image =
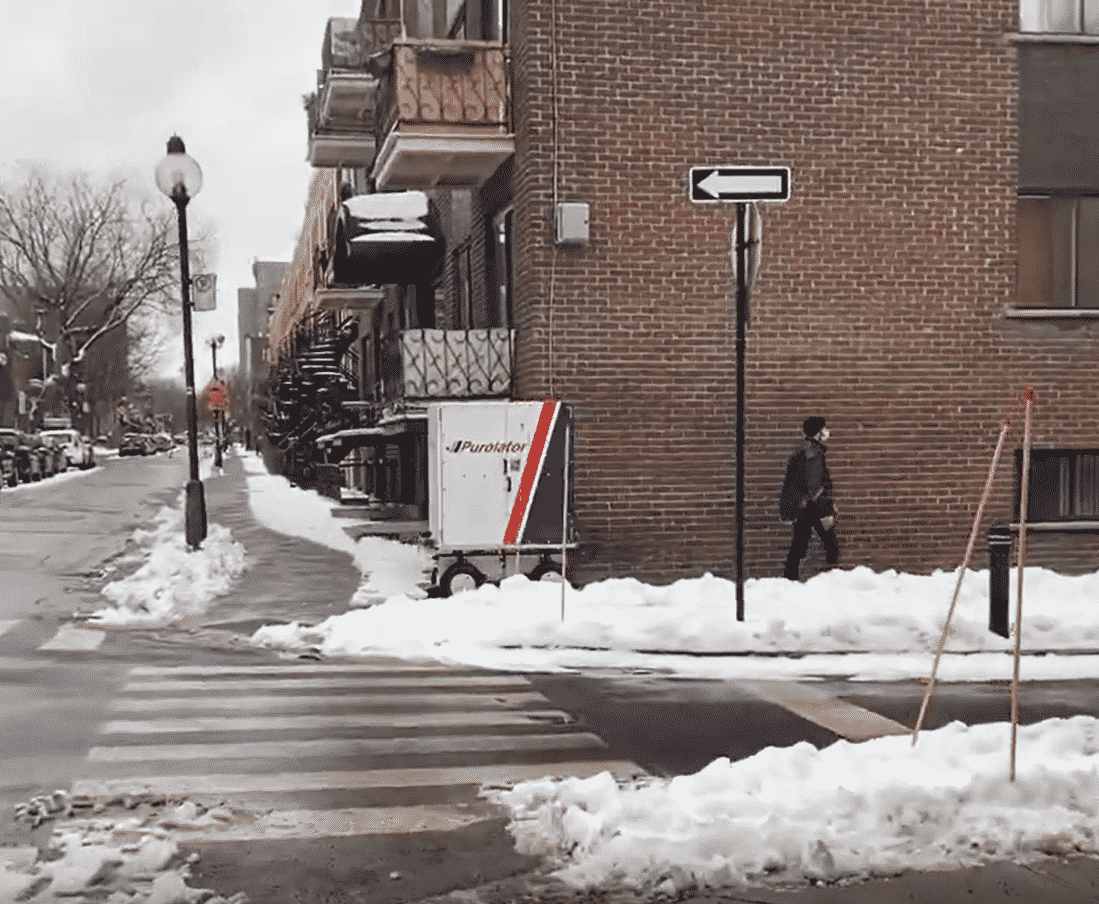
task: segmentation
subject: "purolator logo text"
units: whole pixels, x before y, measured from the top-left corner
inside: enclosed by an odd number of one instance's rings
[[[514,442],[510,441],[490,443],[478,443],[468,440],[458,440],[445,448],[448,453],[517,453],[526,449],[527,443]]]

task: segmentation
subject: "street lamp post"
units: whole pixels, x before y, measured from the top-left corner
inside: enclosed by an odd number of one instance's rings
[[[221,408],[214,408],[215,441],[215,467],[223,467],[221,432],[220,428],[221,416]],[[218,380],[217,361],[217,350],[225,341],[225,336],[220,334],[210,338],[207,343],[211,346],[212,356],[213,380]]]
[[[186,213],[187,202],[202,188],[202,174],[198,163],[186,153],[183,140],[174,134],[167,142],[167,155],[156,165],[155,178],[159,190],[173,201],[177,208],[181,281],[189,451],[189,478],[186,488],[185,523],[186,544],[196,550],[207,535],[207,527],[203,487],[199,477],[198,454],[197,417],[192,340],[190,286]]]

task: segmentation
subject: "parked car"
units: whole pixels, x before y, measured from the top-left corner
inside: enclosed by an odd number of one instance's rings
[[[15,469],[18,482],[25,483],[42,479],[42,460],[33,436],[11,428],[0,428],[0,437],[4,437],[6,443],[10,443],[15,463]]]
[[[17,462],[17,451],[19,443],[15,430],[0,430],[0,479],[2,483],[10,487],[18,486],[19,481]]]
[[[40,459],[43,477],[51,477],[64,470],[64,460],[63,451],[60,444],[56,443],[52,437],[37,433],[32,435],[32,440]]]
[[[170,451],[174,448],[175,444],[171,436],[166,433],[159,433],[152,436],[151,438],[155,451]]]
[[[84,469],[92,467],[94,463],[94,456],[91,443],[76,429],[67,428],[43,431],[42,436],[46,438],[50,438],[61,446],[64,464],[63,469],[75,466]]]
[[[150,437],[146,434],[129,433],[124,435],[119,447],[119,456],[148,455],[154,451],[150,441]]]

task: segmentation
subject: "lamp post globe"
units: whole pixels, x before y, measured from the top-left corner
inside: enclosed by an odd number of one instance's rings
[[[202,173],[198,163],[186,153],[184,142],[178,135],[174,135],[167,141],[167,154],[156,166],[154,176],[158,189],[173,201],[177,208],[183,325],[189,452],[189,479],[186,487],[185,528],[186,543],[191,550],[199,548],[207,533],[207,527],[203,487],[199,478],[196,398],[195,391],[186,208],[188,201],[202,188]]]

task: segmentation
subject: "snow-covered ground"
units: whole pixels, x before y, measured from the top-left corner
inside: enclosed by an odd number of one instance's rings
[[[1009,725],[954,725],[922,733],[915,747],[908,737],[765,750],[739,763],[720,758],[695,775],[618,784],[607,773],[587,780],[549,778],[484,792],[511,810],[518,847],[559,859],[562,878],[581,884],[616,879],[670,890],[698,882],[828,879],[1078,849],[1094,853],[1099,825],[1099,721],[1083,716],[1020,728],[1017,782],[1007,783]],[[266,625],[251,638],[255,644],[347,656],[381,654],[515,670],[622,669],[702,677],[897,679],[928,676],[958,573],[921,576],[859,568],[832,571],[799,584],[768,577],[745,581],[746,622],[735,621],[734,585],[713,575],[656,586],[625,577],[577,588],[529,581],[520,574],[446,600],[429,599],[418,586],[429,563],[420,549],[381,539],[350,540],[327,500],[266,472],[258,455],[243,453],[253,512],[270,529],[348,551],[364,575],[349,611],[316,624]],[[1099,574],[1068,578],[1039,568],[1026,569],[1022,679],[1093,677],[1099,670]],[[167,513],[140,539],[150,568],[138,582],[112,591],[115,604],[100,620],[170,619],[207,603],[240,573],[234,541],[215,524],[200,556],[197,578],[166,552],[181,531]],[[1009,679],[1012,643],[987,631],[987,572],[973,571],[964,577],[939,680]],[[157,595],[159,586],[178,584],[183,574],[199,599]]]

